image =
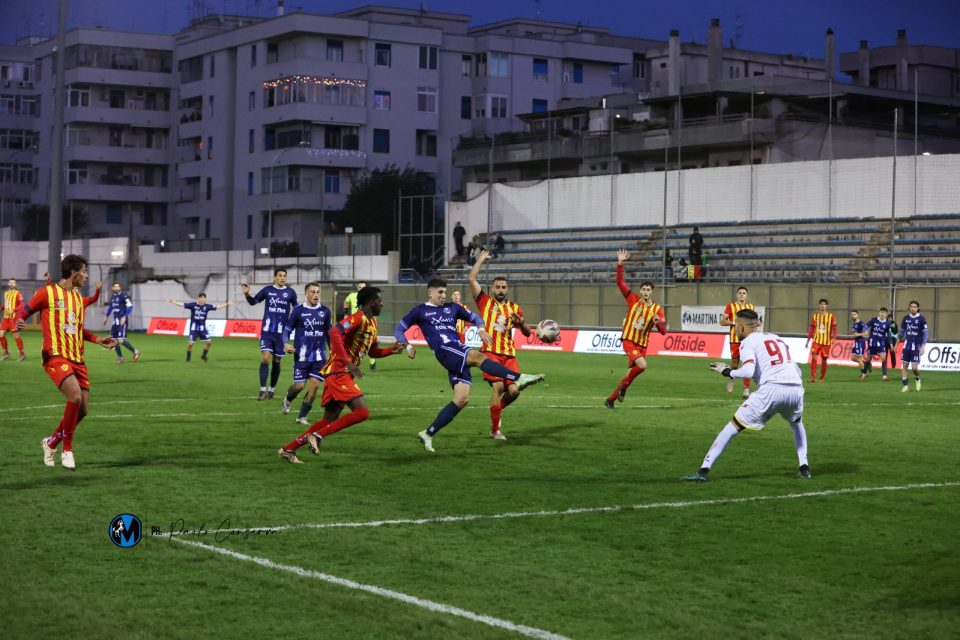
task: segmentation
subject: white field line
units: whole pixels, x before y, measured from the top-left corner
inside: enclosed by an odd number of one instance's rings
[[[305,578],[311,578],[346,588],[360,591],[395,600],[431,611],[463,618],[530,637],[545,640],[570,640],[567,637],[544,630],[473,612],[453,606],[440,603],[392,590],[362,583],[328,574],[299,567],[275,562],[265,558],[247,555],[223,548],[210,545],[197,541],[173,538],[178,542],[243,561],[254,563],[263,567],[293,574]]]
[[[408,525],[417,526],[432,524],[560,516],[595,513],[610,513],[659,509],[668,509],[787,500],[828,496],[923,489],[960,487],[960,481],[935,483],[919,483],[903,485],[846,488],[775,495],[765,495],[735,498],[721,498],[700,500],[648,503],[599,507],[577,507],[561,510],[551,510],[520,512],[508,512],[492,514],[471,514],[442,516],[426,518],[291,524],[268,527],[221,529],[217,533],[234,533],[279,532],[300,529],[365,528]],[[192,532],[169,533],[174,537]]]

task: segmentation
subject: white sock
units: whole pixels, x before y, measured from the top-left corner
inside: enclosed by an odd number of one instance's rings
[[[711,446],[702,463],[700,468],[711,468],[713,463],[717,460],[731,439],[739,433],[732,422],[728,422],[718,435]]]
[[[799,466],[808,465],[807,452],[807,441],[805,429],[801,420],[796,423],[791,423],[791,427],[793,431],[794,435],[795,444],[798,456]]]

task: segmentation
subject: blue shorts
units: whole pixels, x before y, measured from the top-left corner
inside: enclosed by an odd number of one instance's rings
[[[869,347],[868,355],[872,356],[878,355],[885,356],[887,348],[886,344],[881,345],[871,344]]]
[[[461,344],[444,344],[434,354],[439,363],[447,370],[451,386],[456,385],[458,383],[472,384],[470,368],[466,361],[467,354],[472,348]]]
[[[271,352],[274,356],[281,357],[285,356],[283,336],[281,333],[262,333],[260,337],[260,352],[268,351]]]
[[[910,349],[904,348],[901,354],[901,362],[904,364],[920,364],[920,353],[919,348],[915,349]]]
[[[293,380],[295,384],[305,383],[309,377],[323,382],[324,378],[320,373],[326,362],[313,362],[297,361],[294,365]]]
[[[126,339],[127,331],[127,324],[122,324],[124,325],[117,324],[111,325],[111,337],[120,340]]]
[[[193,343],[196,341],[209,342],[211,341],[208,330],[205,328],[200,330],[194,330],[190,332],[189,343]]]
[[[852,356],[861,356],[864,354],[866,346],[865,344],[861,342],[855,341],[852,350]]]

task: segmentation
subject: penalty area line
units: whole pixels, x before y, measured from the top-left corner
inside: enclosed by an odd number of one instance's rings
[[[764,495],[733,498],[723,498],[592,507],[574,507],[562,510],[554,510],[454,515],[409,519],[397,519],[366,521],[353,521],[322,523],[307,523],[262,527],[222,529],[222,533],[280,532],[298,529],[368,528],[390,526],[418,526],[433,524],[559,516],[598,513],[610,513],[659,509],[668,509],[800,499],[839,495],[858,494],[924,489],[960,487],[960,481],[869,487],[856,487],[774,495]],[[178,535],[188,535],[175,533],[171,535],[175,540]]]
[[[477,613],[457,607],[421,598],[393,590],[366,584],[297,566],[279,563],[265,558],[243,554],[232,550],[207,544],[197,541],[174,537],[177,542],[271,569],[278,570],[305,578],[315,579],[335,585],[376,595],[435,612],[459,617],[541,640],[571,640],[567,637],[552,632]]]

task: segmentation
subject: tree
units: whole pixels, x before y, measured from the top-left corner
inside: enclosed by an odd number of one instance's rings
[[[395,250],[395,209],[399,192],[405,195],[430,195],[434,192],[432,177],[428,174],[408,167],[402,170],[391,164],[369,172],[364,172],[354,181],[343,210],[335,217],[340,228],[353,227],[355,233],[381,233],[383,250],[387,251]]]
[[[49,228],[50,214],[48,205],[41,205],[31,204],[22,210],[20,217],[23,240],[44,241],[49,240]],[[89,215],[86,210],[73,205],[73,234],[75,238],[89,224]],[[70,236],[71,226],[71,215],[69,205],[64,205],[62,216],[62,232],[64,240]]]

